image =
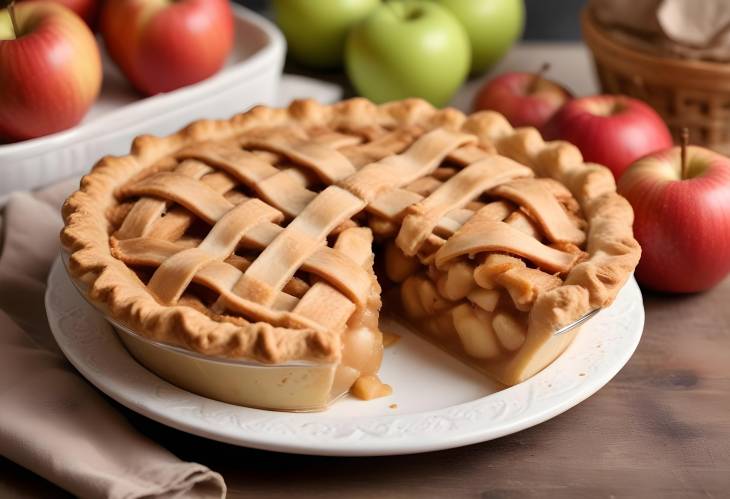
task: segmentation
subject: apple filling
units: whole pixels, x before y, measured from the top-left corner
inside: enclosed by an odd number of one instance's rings
[[[405,277],[402,272],[388,273],[388,278],[399,283],[400,306],[411,324],[431,341],[498,380],[506,380],[509,361],[516,356],[525,343],[528,333],[528,314],[539,294],[562,285],[560,277],[527,266],[522,260],[505,254],[494,253],[477,258],[473,263],[460,259],[441,271],[432,266],[418,268]],[[407,258],[403,255],[394,257],[395,251],[390,250],[388,268],[398,267],[394,260]]]
[[[381,364],[383,353],[383,335],[378,326],[378,315],[380,303],[378,299],[376,307],[367,307],[360,317],[355,316],[355,321],[358,325],[348,327],[342,337],[342,354],[338,370],[341,379],[334,385],[344,388],[341,393],[350,388],[352,394],[359,398],[366,400],[389,394],[385,393],[385,389],[376,390],[377,373]],[[340,391],[336,387],[335,392]],[[366,391],[365,386],[369,387]]]
[[[574,242],[580,242],[578,232],[585,224],[576,201],[562,186],[549,182],[542,182],[543,186],[553,189],[566,223],[560,228],[552,221],[548,227],[532,214],[520,209],[513,211],[499,200],[486,204],[446,241],[434,244],[425,251],[412,256],[406,255],[393,240],[385,244],[384,265],[386,279],[397,286],[397,301],[409,323],[430,341],[492,377],[507,384],[526,378],[549,363],[566,347],[575,332],[564,338],[534,337],[530,343],[529,314],[540,295],[563,285],[563,277],[586,255],[579,246],[566,240],[575,233]],[[552,243],[544,233],[551,229],[561,231],[562,242]],[[529,185],[525,182],[519,194],[529,191]],[[502,188],[502,194],[512,194]]]

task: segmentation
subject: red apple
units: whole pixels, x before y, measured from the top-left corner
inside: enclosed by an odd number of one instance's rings
[[[93,34],[80,18],[67,8],[55,3],[40,1],[17,4],[15,9],[18,32],[14,30],[7,10],[0,10],[0,136],[12,140],[21,140],[42,136],[66,129],[76,124],[82,119],[97,97],[101,86],[102,72],[99,50]]]
[[[493,110],[503,114],[514,127],[529,126],[540,128],[554,115],[556,111],[572,98],[572,94],[562,86],[550,80],[543,78],[542,73],[507,72],[489,81],[481,88],[474,101],[474,110]]]
[[[171,91],[206,79],[221,69],[233,46],[233,18],[228,0],[107,0],[102,10],[101,21],[101,30],[105,43],[112,58],[132,84],[141,92],[148,95]]]
[[[99,8],[99,0],[50,0],[63,5],[69,8],[82,18],[92,29],[96,26]],[[34,0],[18,0],[19,2],[28,1],[36,1]]]
[[[666,125],[658,114],[650,107],[641,101],[621,95],[601,95],[576,99],[569,102],[558,111],[542,130],[545,138],[550,140],[559,139],[569,141],[578,147],[586,160],[607,166],[617,179],[626,168],[639,158],[658,150],[671,147],[673,143],[671,135]]]
[[[695,292],[711,288],[730,272],[730,159],[703,148],[691,146],[687,148],[686,166],[683,172],[680,148],[675,147],[644,157],[632,165],[622,176],[618,184],[618,191],[630,201],[635,213],[634,231],[643,251],[635,276],[643,285],[656,290],[672,292]]]

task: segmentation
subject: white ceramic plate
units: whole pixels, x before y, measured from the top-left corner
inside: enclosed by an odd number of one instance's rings
[[[395,388],[392,396],[368,402],[344,399],[321,413],[286,413],[252,409],[227,404],[192,394],[167,383],[138,364],[126,351],[105,319],[78,294],[58,259],[50,273],[46,294],[46,306],[49,323],[58,344],[73,365],[98,388],[125,406],[152,419],[189,433],[232,444],[269,450],[304,454],[350,456],[368,456],[416,453],[451,448],[494,439],[538,424],[559,414],[581,402],[607,383],[630,358],[640,339],[645,319],[640,290],[632,277],[613,304],[587,323],[567,351],[545,370],[522,384],[500,391],[481,375],[461,364],[408,331],[388,323],[383,326],[404,335],[400,341],[386,350],[381,378]]]

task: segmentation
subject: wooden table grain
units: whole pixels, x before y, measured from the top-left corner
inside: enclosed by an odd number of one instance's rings
[[[633,358],[611,382],[592,397],[562,415],[530,429],[489,442],[451,450],[418,455],[375,458],[333,458],[289,455],[239,448],[194,437],[163,426],[121,408],[135,426],[185,460],[198,461],[223,474],[228,485],[230,498],[330,497],[337,498],[446,497],[510,498],[515,497],[639,497],[643,498],[730,497],[730,278],[707,293],[685,296],[645,293],[646,324],[643,338]],[[0,497],[64,495],[59,489],[7,461],[0,461]]]

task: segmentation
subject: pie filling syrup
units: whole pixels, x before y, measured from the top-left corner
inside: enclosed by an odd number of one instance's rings
[[[383,349],[378,323],[383,285],[388,306],[430,340],[505,384],[515,384],[543,368],[567,346],[575,332],[553,338],[554,325],[594,304],[591,292],[565,281],[574,268],[590,261],[589,218],[570,190],[557,179],[536,176],[535,169],[507,157],[489,141],[463,127],[414,123],[344,120],[340,126],[323,126],[321,121],[281,119],[297,112],[316,114],[326,108],[307,101],[287,110],[259,110],[246,126],[210,132],[203,121],[201,137],[148,138],[151,160],[138,152],[135,165],[117,165],[126,158],[102,161],[86,181],[86,192],[113,186],[104,214],[110,261],[92,262],[90,243],[104,238],[97,225],[79,229],[85,199],[71,197],[65,210],[67,226],[62,237],[78,272],[97,272],[90,294],[109,305],[111,312],[153,339],[179,344],[207,355],[249,359],[275,368],[293,361],[310,361],[312,378],[321,379],[312,400],[293,403],[257,398],[255,385],[247,395],[228,396],[223,388],[212,390],[189,372],[204,367],[178,365],[181,359],[158,360],[143,345],[124,342],[143,363],[186,388],[232,402],[281,409],[320,409],[352,386],[357,396],[368,398],[389,394],[389,388],[376,382]],[[620,287],[639,255],[630,233],[630,215],[625,245],[632,258],[599,285]],[[303,386],[287,387],[285,374],[272,381],[258,380],[270,391],[307,391]],[[258,376],[252,371],[212,374],[230,386],[236,376]],[[556,323],[536,327],[533,307]],[[110,182],[103,174],[124,168],[133,173]],[[492,113],[486,116],[504,129],[504,119]],[[543,295],[552,293],[551,303],[535,306]],[[625,236],[626,215],[615,224]],[[323,377],[313,371],[330,365]],[[403,109],[425,106],[411,101]]]

